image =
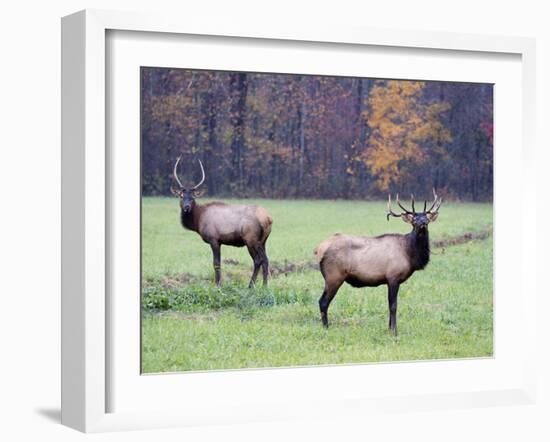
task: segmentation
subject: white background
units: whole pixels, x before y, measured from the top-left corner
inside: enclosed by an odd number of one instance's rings
[[[506,407],[484,409],[373,415],[362,420],[330,419],[330,409],[317,420],[177,430],[166,430],[86,436],[59,425],[60,293],[60,17],[83,8],[110,8],[134,10],[168,9],[181,14],[209,14],[246,17],[255,21],[310,21],[346,23],[384,28],[399,28],[533,36],[538,37],[538,116],[540,160],[539,165],[539,224],[540,252],[548,248],[548,241],[543,235],[547,210],[542,205],[549,203],[548,160],[543,136],[550,114],[545,105],[550,98],[547,82],[550,78],[550,29],[543,1],[497,2],[462,1],[458,2],[393,0],[388,2],[347,1],[315,2],[277,0],[272,2],[218,1],[195,2],[141,1],[68,1],[44,2],[24,1],[3,6],[0,21],[2,65],[0,72],[1,153],[0,170],[0,217],[2,276],[0,287],[2,314],[0,321],[0,438],[4,440],[80,440],[91,437],[96,440],[226,440],[345,440],[349,439],[394,440],[456,440],[489,438],[495,440],[548,440],[550,433],[547,423],[550,415],[550,394],[549,325],[542,321],[549,304],[542,283],[538,309],[533,308],[533,316],[538,316],[540,333],[540,397],[538,406]],[[510,216],[519,209],[510,201]]]

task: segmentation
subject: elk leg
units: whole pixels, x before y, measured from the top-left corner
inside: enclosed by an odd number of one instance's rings
[[[399,287],[399,283],[388,283],[388,294],[389,316],[389,329],[397,336],[396,318],[397,306],[397,300]]]
[[[258,252],[257,250],[252,247],[248,246],[247,248],[248,248],[249,253],[253,260],[253,273],[251,279],[249,283],[249,288],[252,288],[255,284],[257,276],[258,273],[262,262],[261,256]]]
[[[319,300],[319,304],[321,316],[321,320],[324,327],[328,328],[329,324],[328,319],[328,309],[330,304],[343,282],[342,280],[337,284],[333,284],[329,285],[328,282],[325,284],[325,288]]]
[[[321,318],[322,323],[324,327],[328,328],[328,310],[329,302],[327,296],[327,289],[325,288],[319,300],[319,303]]]
[[[263,285],[266,286],[267,284],[268,277],[269,271],[269,262],[265,248],[265,244],[264,246],[261,250],[262,261],[261,263],[262,267],[263,279]]]
[[[213,265],[215,273],[215,281],[216,285],[220,286],[221,276],[221,247],[220,245],[215,243],[216,244],[211,244],[212,251],[213,255]]]

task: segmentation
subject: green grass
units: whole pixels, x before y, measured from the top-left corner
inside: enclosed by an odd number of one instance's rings
[[[274,225],[268,244],[268,254],[276,275],[270,281],[268,288],[247,289],[252,262],[245,248],[222,247],[222,288],[213,285],[212,257],[210,249],[196,233],[183,230],[179,223],[178,200],[170,198],[144,198],[142,216],[142,273],[143,277],[142,372],[154,372],[327,364],[491,356],[492,348],[492,236],[458,245],[434,249],[430,263],[424,271],[417,272],[400,288],[398,314],[398,337],[392,336],[387,329],[388,313],[385,287],[357,289],[344,285],[339,291],[329,310],[331,326],[328,330],[321,328],[317,302],[323,288],[323,280],[319,271],[307,264],[313,261],[313,250],[319,242],[336,232],[364,235],[409,231],[409,226],[397,219],[385,220],[385,202],[246,200],[264,206],[273,215]],[[492,205],[448,203],[442,206],[438,220],[429,228],[432,241],[455,238],[465,233],[484,230],[492,225]],[[298,270],[288,271],[290,263],[299,264]]]

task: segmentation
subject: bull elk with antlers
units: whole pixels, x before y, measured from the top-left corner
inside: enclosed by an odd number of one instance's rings
[[[212,250],[216,284],[219,285],[221,280],[221,245],[228,245],[238,247],[246,246],[253,261],[253,273],[248,287],[254,286],[260,267],[262,268],[264,285],[267,284],[268,272],[268,258],[266,252],[266,242],[271,232],[273,220],[267,210],[259,206],[253,205],[229,205],[222,202],[213,202],[205,204],[198,204],[196,200],[201,194],[198,190],[205,180],[204,165],[199,161],[202,177],[199,183],[191,187],[183,186],[177,175],[177,170],[181,157],[179,156],[174,166],[173,175],[180,188],[171,188],[172,193],[179,198],[181,211],[180,218],[183,227],[198,233],[204,241],[210,245]]]
[[[375,237],[360,237],[341,234],[336,234],[320,244],[315,251],[325,283],[325,287],[319,302],[322,324],[328,328],[328,309],[330,304],[340,287],[345,282],[354,287],[373,287],[386,284],[388,288],[389,320],[389,329],[396,334],[397,330],[396,324],[397,298],[399,287],[417,270],[423,270],[429,261],[430,252],[428,224],[436,220],[442,200],[433,190],[434,199],[430,208],[426,210],[427,204],[426,200],[422,212],[415,212],[414,196],[412,199],[412,211],[406,209],[400,204],[398,194],[395,201],[404,212],[394,213],[391,207],[391,196],[388,197],[387,220],[391,216],[400,218],[413,226],[409,234],[386,234]]]

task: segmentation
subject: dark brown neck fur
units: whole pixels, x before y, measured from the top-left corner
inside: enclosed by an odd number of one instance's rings
[[[225,205],[221,202],[212,202],[202,205],[195,203],[191,211],[187,213],[184,213],[183,209],[180,209],[180,220],[183,227],[189,230],[193,231],[198,232],[199,226],[199,222],[202,215],[207,208],[214,205]]]
[[[185,213],[182,208],[180,211],[180,220],[183,227],[189,230],[193,231],[198,232],[199,220],[204,208],[202,205],[195,204],[190,212]]]
[[[414,228],[413,231],[406,235],[407,245],[407,252],[411,260],[411,263],[414,270],[423,270],[429,262],[430,256],[429,233],[427,229],[424,231],[418,231]]]

